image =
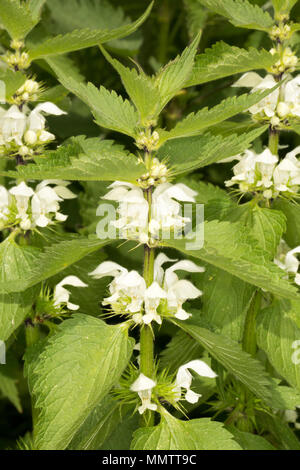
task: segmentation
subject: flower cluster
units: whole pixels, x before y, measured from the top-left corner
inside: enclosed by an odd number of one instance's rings
[[[24,158],[31,157],[36,153],[40,152],[46,144],[56,137],[45,129],[46,120],[42,113],[54,115],[61,115],[66,113],[51,102],[45,102],[38,105],[32,111],[26,105],[22,106],[22,112],[17,105],[13,105],[7,110],[0,107],[0,154],[12,154],[19,155]]]
[[[155,131],[152,133],[146,133],[142,131],[143,132],[140,132],[139,136],[136,140],[136,144],[138,148],[143,149],[145,149],[149,151],[155,150],[159,141],[159,135],[157,131]]]
[[[150,209],[148,203],[141,188],[130,183],[117,181],[108,186],[111,190],[102,198],[119,202],[118,212],[119,216],[118,220],[110,222],[114,227],[120,230],[121,237],[129,239],[138,240],[142,243],[147,243],[154,244],[160,235],[174,233],[183,229],[190,220],[190,218],[181,216],[181,204],[176,201],[191,202],[195,202],[195,197],[197,193],[181,183],[173,185],[169,183],[164,183],[156,187],[152,194],[152,199]]]
[[[282,84],[281,89],[278,88],[258,103],[249,108],[249,112],[258,120],[269,120],[273,126],[279,125],[282,120],[291,117],[300,117],[300,74],[294,78]],[[239,87],[247,87],[252,88],[251,92],[261,91],[273,88],[277,83],[275,79],[272,75],[267,75],[263,78],[255,72],[247,72],[232,86]]]
[[[262,192],[266,199],[276,198],[280,193],[287,197],[291,197],[298,192],[300,181],[300,163],[296,157],[300,152],[300,145],[296,149],[286,154],[285,158],[278,162],[278,157],[272,154],[268,148],[258,155],[252,150],[246,150],[244,154],[233,157],[239,161],[233,168],[234,176],[229,180],[224,183],[229,187],[238,184],[241,192]]]
[[[4,186],[0,186],[0,229],[13,226],[19,225],[21,229],[26,230],[32,229],[36,227],[45,227],[50,224],[53,224],[53,218],[58,221],[65,221],[67,216],[59,212],[60,207],[59,203],[66,199],[71,199],[77,196],[66,187],[71,183],[60,180],[44,180],[36,186],[35,191],[24,182],[22,182],[8,190]]]
[[[291,251],[283,239],[281,241],[278,248],[277,254],[274,260],[275,265],[276,264],[287,273],[287,279],[291,275],[295,283],[300,286],[300,273],[298,273],[300,262],[296,255],[300,253],[300,245],[293,249]]]
[[[203,361],[199,360],[193,360],[179,367],[176,377],[175,383],[172,384],[173,399],[174,403],[182,399],[182,390],[185,391],[184,399],[190,403],[195,404],[201,396],[201,395],[191,390],[192,381],[193,377],[189,370],[190,369],[197,373],[200,376],[212,378],[216,378],[216,375],[212,369]],[[158,406],[152,401],[156,400],[159,404],[159,389],[155,380],[153,380],[141,373],[131,386],[130,390],[137,393],[142,403],[138,410],[141,415],[147,410],[156,411]],[[157,387],[157,394],[155,392],[155,387]]]
[[[139,178],[138,181],[139,186],[146,189],[152,186],[157,186],[167,182],[168,173],[168,169],[166,165],[158,160],[157,158],[152,158],[150,170]]]
[[[176,261],[172,260],[161,252],[154,261],[154,278],[151,285],[147,288],[144,278],[135,270],[130,271],[116,263],[108,261],[101,263],[90,275],[97,279],[107,276],[111,276],[115,279],[109,284],[110,296],[104,299],[103,305],[111,305],[114,312],[129,316],[137,324],[149,324],[154,321],[161,325],[163,317],[174,317],[181,320],[185,320],[191,316],[185,311],[182,306],[187,299],[195,299],[203,293],[198,289],[188,280],[180,280],[174,271],[181,270],[194,273],[199,272],[203,272],[204,268],[198,266],[190,260],[183,260],[176,263],[164,271],[162,265],[167,262]]]
[[[288,72],[293,72],[298,62],[298,58],[297,57],[289,47],[288,47],[286,48],[285,48],[280,59],[271,67],[271,72],[277,75],[283,74],[285,72],[290,71]],[[278,52],[277,51],[274,47],[270,51],[271,54],[274,55]]]
[[[36,101],[38,98],[38,93],[40,89],[40,86],[38,82],[34,80],[30,79],[29,79],[25,81],[25,82],[16,92],[13,98],[14,98],[14,103],[18,105],[19,106],[24,103],[30,101]]]

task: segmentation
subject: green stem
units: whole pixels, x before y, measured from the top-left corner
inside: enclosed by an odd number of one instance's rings
[[[257,348],[256,337],[256,317],[259,312],[261,305],[261,291],[257,291],[254,295],[247,313],[244,329],[243,338],[242,340],[243,350],[247,352],[253,356],[255,356]]]
[[[273,155],[278,155],[279,138],[279,134],[278,130],[274,129],[271,126],[269,129],[269,143],[268,145],[270,150]]]

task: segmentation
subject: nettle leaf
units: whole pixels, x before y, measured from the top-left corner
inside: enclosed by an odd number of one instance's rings
[[[249,148],[250,143],[254,140],[266,130],[268,126],[262,126],[258,129],[255,129],[247,133],[238,135],[232,134],[227,137],[223,137],[219,135],[215,136],[209,133],[198,136],[188,137],[167,141],[159,150],[157,156],[162,160],[166,160],[171,168],[173,174],[177,174],[189,172],[217,162],[221,160],[238,154]]]
[[[168,103],[173,96],[181,90],[192,71],[194,62],[195,55],[197,51],[197,47],[200,39],[201,33],[198,34],[191,44],[191,45],[186,48],[181,55],[177,57],[159,70],[155,78],[155,84],[159,91],[160,95],[160,107],[159,112]]]
[[[37,14],[37,10],[32,10],[28,4],[19,0],[1,0],[0,5],[0,23],[2,28],[6,29],[9,34],[11,38],[19,40],[25,38],[37,23],[39,19],[39,15]]]
[[[61,450],[66,448],[76,432],[84,422],[88,415],[118,380],[129,360],[133,349],[134,340],[128,338],[127,329],[123,324],[114,326],[106,324],[100,320],[86,315],[76,314],[72,318],[59,325],[58,330],[49,340],[45,348],[41,353],[33,370],[29,367],[29,372],[33,376],[29,379],[32,384],[32,392],[38,413],[34,431],[35,448],[45,450]]]
[[[271,364],[276,370],[287,382],[298,390],[300,390],[300,375],[299,360],[297,354],[297,348],[299,352],[299,345],[296,349],[294,342],[300,340],[300,328],[294,321],[292,308],[290,304],[285,302],[276,302],[273,306],[262,311],[257,318],[257,340],[259,347],[265,351]],[[298,303],[297,313],[299,316],[299,305]]]
[[[230,425],[228,429],[234,437],[235,441],[245,450],[276,450],[276,448],[268,441],[264,438],[258,435],[252,434],[248,432],[243,432]]]
[[[31,179],[63,179],[85,181],[111,181],[118,180],[135,182],[140,176],[146,172],[146,168],[144,164],[138,160],[136,156],[125,150],[123,146],[115,144],[113,141],[96,138],[86,139],[83,135],[70,139],[70,143],[60,147],[55,151],[46,152],[46,156],[35,158],[35,164],[29,164],[25,166],[18,166],[16,170],[0,170],[0,175],[7,176],[14,178]]]
[[[65,67],[61,67],[57,62],[49,60],[47,61],[56,74],[63,86],[77,96],[89,106],[95,118],[96,123],[103,127],[117,131],[133,137],[136,135],[136,128],[138,124],[138,114],[135,109],[128,100],[125,100],[114,91],[111,92],[101,85],[100,90],[91,83],[86,84],[78,81],[69,76],[66,72]]]
[[[35,18],[39,19],[43,6],[46,2],[48,0],[27,0],[27,5],[30,11],[33,18]]]
[[[202,233],[201,226],[196,228],[194,233],[185,238],[174,240],[164,240],[161,242],[162,246],[168,246],[176,249],[188,255],[205,261],[230,273],[244,281],[262,288],[272,293],[278,297],[295,298],[299,298],[298,290],[294,285],[284,278],[285,272],[269,260],[269,254],[257,246],[257,241],[249,234],[249,230],[238,223],[220,222],[215,220],[204,223],[204,230],[205,236],[203,248],[197,248]]]
[[[280,14],[289,13],[298,0],[272,0],[272,3],[274,7],[276,14]]]
[[[18,390],[16,383],[16,378],[11,375],[10,370],[7,374],[7,365],[0,365],[0,398],[7,398],[15,407],[19,413],[22,413],[22,408]]]
[[[20,293],[0,294],[0,339],[5,342],[10,336],[20,325],[31,311],[34,300],[37,293],[35,289],[29,289],[24,292]]]
[[[251,285],[241,280],[227,272],[218,268],[212,266],[208,266],[205,271],[202,288],[203,292],[202,301],[202,310],[203,318],[216,327],[220,332],[236,341],[240,341],[242,338],[244,325],[246,316],[255,288]]]
[[[141,71],[138,72],[135,68],[131,69],[125,66],[117,60],[112,58],[104,48],[100,48],[106,58],[119,74],[123,84],[128,94],[139,113],[139,120],[142,125],[146,125],[148,121],[154,118],[158,113],[157,109],[160,101],[160,94],[158,89],[155,85],[154,80],[149,77]]]
[[[283,234],[286,230],[286,219],[284,215],[281,211],[277,211],[272,209],[263,208],[256,206],[252,213],[251,233],[259,242],[259,246],[261,246],[266,252],[270,254],[270,259],[274,258],[276,254],[278,246]]]
[[[206,129],[249,109],[252,105],[259,102],[273,90],[277,88],[278,84],[274,89],[270,89],[263,92],[257,92],[248,94],[244,94],[238,97],[229,97],[213,108],[204,108],[197,112],[190,114],[176,125],[171,131],[159,131],[160,137],[160,145],[167,140],[182,137],[186,137],[201,134],[205,128]]]
[[[224,428],[222,423],[210,420],[209,418],[203,418],[186,421],[179,420],[171,416],[168,412],[164,411],[162,417],[161,423],[155,427],[143,428],[138,429],[134,434],[133,440],[131,446],[131,450],[241,450],[240,446],[233,440],[233,436]]]
[[[120,427],[125,419],[128,411],[127,408],[121,407],[117,401],[109,396],[106,396],[90,413],[85,420],[83,424],[76,433],[68,446],[68,450],[99,450],[116,430],[120,430]],[[123,437],[118,434],[120,440]]]
[[[152,8],[153,3],[151,3],[141,17],[133,23],[123,25],[115,29],[108,30],[90,29],[89,28],[83,29],[78,29],[64,35],[60,35],[46,40],[36,45],[32,45],[28,47],[28,52],[31,60],[62,54],[101,44],[117,38],[121,38],[129,35],[135,31],[147,18]]]
[[[5,69],[0,71],[0,75],[1,87],[5,86],[5,89],[1,88],[1,93],[3,93],[2,98],[7,102],[11,102],[12,98],[15,93],[25,82],[27,78],[22,72],[18,71],[14,71],[10,69]]]
[[[292,248],[296,246],[300,245],[300,205],[282,198],[277,198],[274,202],[273,206],[274,208],[283,212],[286,218],[287,228],[284,237],[288,245]]]
[[[214,12],[226,17],[234,26],[238,27],[268,31],[274,23],[274,21],[268,12],[264,12],[258,5],[253,5],[247,0],[199,0],[201,4],[202,4]]]
[[[181,322],[175,319],[174,323],[201,344],[209,353],[216,360],[225,367],[225,369],[252,391],[256,395],[264,401],[270,400],[272,393],[272,384],[270,376],[266,372],[263,366],[259,361],[243,351],[240,345],[229,338],[215,333],[209,330],[187,322]]]
[[[31,247],[21,246],[8,239],[0,244],[0,258],[1,262],[0,279],[0,293],[19,292],[33,286],[65,269],[85,256],[97,250],[109,242],[109,239],[85,238],[77,236],[73,236],[63,241],[55,241],[43,250]]]
[[[269,52],[265,50],[258,50],[255,48],[251,48],[248,50],[229,45],[221,41],[212,46],[210,49],[206,49],[204,53],[196,56],[194,65],[191,76],[184,86],[192,86],[201,84],[236,74],[259,69],[268,69],[278,61],[278,54],[273,55]]]

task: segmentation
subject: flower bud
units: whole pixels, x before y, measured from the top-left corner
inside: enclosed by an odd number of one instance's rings
[[[26,146],[21,146],[19,149],[18,153],[20,154],[18,155],[24,156],[28,155],[29,151],[28,147]]]
[[[37,140],[37,136],[35,132],[31,130],[29,130],[25,133],[24,138],[25,142],[30,145],[31,145],[35,144]]]
[[[283,118],[287,116],[290,112],[290,108],[288,104],[284,102],[279,102],[278,106],[277,107],[277,113],[279,117]]]

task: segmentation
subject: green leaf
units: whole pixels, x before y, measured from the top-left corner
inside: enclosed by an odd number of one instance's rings
[[[182,54],[159,70],[155,78],[155,84],[159,91],[160,97],[160,107],[159,112],[169,102],[172,97],[181,90],[191,73],[193,68],[195,55],[197,51],[197,47],[200,39],[200,32],[198,34],[189,47],[184,50]]]
[[[30,7],[24,2],[20,2],[20,0],[0,0],[0,21],[1,27],[7,30],[12,39],[17,39],[17,40],[25,38],[27,34],[31,31],[38,21],[39,18],[35,11],[31,11]]]
[[[274,202],[273,207],[278,210],[282,211],[286,218],[287,228],[284,237],[287,243],[290,247],[294,247],[300,245],[300,205],[290,201],[281,198],[277,198]]]
[[[205,271],[202,288],[203,292],[202,303],[203,318],[216,327],[220,333],[225,335],[236,341],[241,341],[246,316],[255,288],[253,286],[222,270],[212,266],[208,266]],[[226,302],[223,301],[226,297]]]
[[[263,92],[257,92],[249,94],[244,94],[238,97],[230,97],[224,100],[219,104],[211,109],[205,108],[202,109],[196,113],[192,113],[190,114],[176,125],[171,131],[160,131],[160,145],[167,140],[182,137],[186,137],[201,134],[205,128],[206,129],[228,119],[248,109],[254,104],[259,102],[263,98],[269,94],[274,89],[270,89]]]
[[[135,137],[136,133],[136,128],[138,124],[138,115],[135,109],[128,100],[125,100],[114,91],[111,92],[101,85],[100,90],[91,83],[86,84],[82,82],[79,82],[68,75],[67,71],[56,62],[48,59],[47,61],[56,74],[59,80],[64,87],[76,95],[89,106],[95,118],[96,123],[101,126],[110,129]]]
[[[272,0],[272,4],[273,4],[275,10],[276,16],[280,16],[280,14],[288,14],[296,3],[297,3],[298,0]]]
[[[88,415],[118,380],[128,361],[133,349],[134,341],[128,337],[125,325],[108,326],[103,321],[86,315],[77,314],[59,325],[58,332],[51,336],[45,348],[40,355],[34,369],[29,371],[34,375],[29,379],[33,385],[32,393],[35,399],[35,406],[39,410],[34,432],[35,445],[37,449],[48,450],[60,450],[65,449]]]
[[[43,7],[47,0],[27,0],[27,5],[30,11],[33,18],[39,19],[41,14],[41,11]]]
[[[240,446],[233,440],[233,436],[224,428],[222,423],[212,421],[208,418],[195,419],[188,421],[182,421],[172,417],[167,411],[163,411],[162,420],[158,426],[138,429],[134,434],[131,450],[241,450]]]
[[[139,122],[144,126],[158,114],[157,110],[160,99],[159,89],[155,86],[154,80],[153,80],[141,71],[139,72],[135,69],[130,69],[126,67],[118,61],[110,56],[104,48],[100,48],[106,58],[119,74],[123,84],[128,94],[139,113]]]
[[[0,294],[0,339],[5,342],[10,336],[20,325],[31,311],[33,303],[36,293],[36,289],[29,289],[24,292],[20,293]]]
[[[192,360],[197,359],[202,356],[203,348],[189,335],[182,331],[178,331],[167,345],[165,349],[163,349],[160,356],[159,365],[161,369],[165,368],[172,373],[176,373],[178,369],[181,365],[186,363]]]
[[[44,157],[38,157],[35,159],[36,163],[23,166],[18,166],[16,170],[0,170],[0,175],[16,178],[29,179],[63,179],[85,181],[112,181],[117,180],[135,182],[146,170],[144,164],[138,160],[136,156],[130,153],[121,146],[109,140],[101,140],[98,138],[93,138],[87,139],[83,136],[79,136],[69,140],[70,144],[62,146],[55,151],[51,151]]]
[[[127,36],[134,32],[147,18],[152,8],[153,3],[151,3],[141,17],[133,23],[127,24],[111,30],[88,29],[78,29],[64,35],[60,35],[46,40],[34,46],[28,47],[28,52],[31,60],[62,54],[69,52],[78,50],[104,43],[113,39],[120,38]]]
[[[254,140],[266,130],[268,126],[262,126],[258,129],[255,129],[247,133],[238,135],[234,134],[224,138],[221,136],[214,136],[208,133],[198,136],[175,139],[166,142],[158,151],[158,157],[162,160],[166,160],[171,168],[173,174],[178,174],[193,171],[221,160],[238,154],[249,148],[250,143]]]
[[[272,444],[262,437],[258,435],[252,434],[248,432],[243,432],[232,426],[231,425],[228,429],[234,437],[235,441],[245,450],[277,450]]]
[[[272,26],[274,22],[269,13],[265,12],[259,7],[257,5],[253,5],[247,0],[199,0],[201,4],[218,14],[225,16],[234,26],[238,27],[268,31]]]
[[[0,367],[0,392],[4,398],[7,398],[15,407],[18,411],[20,413],[22,413],[22,408],[21,404],[18,390],[16,384],[16,378],[12,377],[10,373],[6,374],[6,366],[2,365]]]
[[[115,429],[120,427],[123,419],[126,415],[126,411],[120,405],[117,401],[109,396],[107,396],[102,400],[101,400],[89,414],[82,425],[78,430],[72,439],[72,440],[68,446],[68,450],[99,450]]]
[[[234,275],[244,281],[262,288],[272,293],[276,296],[280,296],[288,298],[299,298],[297,289],[288,281],[284,279],[285,273],[273,263],[269,259],[269,255],[257,246],[257,241],[249,234],[249,230],[238,223],[231,223],[225,222],[212,221],[204,223],[205,242],[203,248],[196,248],[202,236],[202,231],[201,226],[196,227],[194,234],[182,239],[174,240],[163,240],[160,244],[174,248],[190,256],[201,259]]]
[[[88,239],[77,236],[73,236],[60,242],[56,240],[42,251],[36,248],[20,246],[8,238],[0,244],[0,258],[1,262],[0,279],[0,293],[6,293],[22,291],[36,284],[53,276],[84,257],[85,256],[97,250],[109,242],[109,239],[104,240],[93,238]]]
[[[269,413],[261,412],[257,412],[257,416],[256,418],[261,426],[266,429],[274,436],[277,443],[277,448],[285,450],[300,450],[300,443],[296,436],[291,429],[288,424],[283,419],[278,416],[273,415]]]
[[[242,350],[240,345],[227,337],[214,333],[209,330],[187,322],[181,322],[175,319],[174,323],[200,343],[209,353],[212,357],[222,364],[228,372],[245,385],[256,395],[264,401],[268,401],[271,396],[271,381],[265,370],[260,362]]]
[[[5,90],[1,88],[1,93],[5,91],[1,97],[1,99],[5,97],[5,101],[11,103],[12,99],[12,98],[15,93],[25,82],[27,78],[22,72],[10,70],[11,69],[5,69],[0,71],[0,81],[4,83],[2,84],[1,82],[1,86],[5,85]]]
[[[290,304],[283,302],[276,302],[273,306],[262,311],[257,318],[257,340],[259,347],[265,351],[271,364],[282,377],[292,386],[300,391],[300,371],[299,362],[297,356],[297,348],[294,343],[300,339],[300,329],[294,321]]]
[[[269,69],[278,59],[277,54],[273,55],[265,50],[258,50],[255,48],[251,48],[248,50],[228,45],[222,41],[213,45],[210,49],[206,49],[204,53],[196,56],[195,63],[191,76],[184,86],[192,86],[201,84],[236,74],[259,69]]]
[[[273,260],[277,252],[277,248],[284,232],[285,232],[286,228],[286,219],[282,212],[267,208],[263,208],[256,206],[252,212],[251,231],[252,235],[258,240],[259,246],[263,248],[270,256],[270,260]]]

